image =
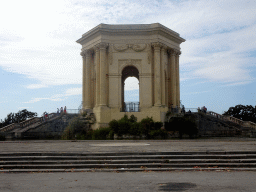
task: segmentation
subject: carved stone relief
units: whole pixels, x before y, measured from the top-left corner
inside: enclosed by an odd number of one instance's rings
[[[123,52],[129,49],[132,49],[133,51],[140,52],[144,50],[147,46],[147,44],[116,44],[114,45],[113,46],[114,50],[118,51],[119,52]]]

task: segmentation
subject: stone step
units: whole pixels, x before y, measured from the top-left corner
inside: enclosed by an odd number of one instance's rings
[[[182,171],[213,171],[217,172],[230,171],[256,171],[256,168],[222,168],[218,167],[220,168],[149,168],[128,168],[108,169],[73,169],[75,168],[69,169],[20,169],[4,170],[0,170],[0,173],[47,173],[66,172],[153,172],[151,171],[157,172],[157,171],[161,172]]]
[[[219,167],[228,168],[256,168],[256,163],[192,163],[184,164],[186,163],[180,164],[160,163],[145,163],[141,164],[63,164],[43,165],[0,165],[0,169],[2,170],[11,169],[69,169],[76,168],[80,169],[85,168],[95,169],[106,168],[196,168],[200,167],[207,168],[215,168]]]
[[[0,153],[0,172],[35,172],[35,170],[41,172],[49,172],[49,170],[54,172],[59,171],[65,171],[70,172],[74,170],[79,171],[92,171],[97,170],[110,171],[108,170],[117,171],[123,170],[130,171],[162,171],[183,170],[220,170],[238,170],[245,169],[256,171],[256,153],[253,151],[240,152],[242,151],[230,152],[207,152],[172,152],[128,153],[73,153],[67,152],[63,153],[57,152],[49,152],[51,153],[43,152],[31,152],[9,153]]]
[[[80,153],[74,152],[0,152],[0,157],[9,156],[124,156],[153,155],[180,155],[178,156],[185,155],[234,155],[245,155],[249,154],[256,155],[256,151],[207,151],[203,152],[129,152],[121,153],[123,152],[118,153],[114,152],[102,152],[94,153],[84,152]]]
[[[123,156],[2,156],[0,157],[0,161],[11,161],[32,160],[110,160],[139,159],[256,159],[256,155],[254,154],[240,154],[238,155],[135,155],[127,156],[129,155]]]
[[[29,160],[25,161],[2,161],[1,160],[0,165],[18,165],[18,164],[22,165],[26,165],[31,164],[29,165],[52,164],[130,164],[149,163],[166,163],[170,164],[191,163],[256,163],[256,159],[234,159],[230,160],[220,159],[188,159],[190,160],[182,159],[172,160],[164,159],[166,160],[153,159],[147,160],[149,159],[143,159],[141,160],[55,160],[57,161],[49,160],[42,161],[37,160],[33,161]]]

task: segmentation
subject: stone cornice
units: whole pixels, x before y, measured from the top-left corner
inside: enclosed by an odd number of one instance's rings
[[[93,37],[99,36],[103,34],[108,35],[113,35],[120,36],[127,35],[131,36],[142,35],[148,35],[159,34],[164,36],[179,43],[185,42],[185,39],[181,38],[179,34],[168,28],[158,23],[154,23],[152,24],[145,24],[125,25],[113,25],[101,24],[92,29],[86,33],[82,35],[82,37],[76,41],[77,43],[84,44],[85,41],[86,43],[86,39],[89,39]]]

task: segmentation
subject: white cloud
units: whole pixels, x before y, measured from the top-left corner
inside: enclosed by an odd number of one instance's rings
[[[39,81],[39,83],[28,85],[27,88],[32,89],[42,88],[51,85],[82,84],[82,60],[79,53],[81,46],[75,42],[83,34],[100,23],[116,24],[121,23],[150,23],[159,22],[169,28],[181,34],[187,41],[181,45],[182,50],[181,61],[181,74],[182,80],[192,78],[203,78],[209,81],[226,82],[235,84],[241,82],[249,82],[254,80],[248,67],[255,67],[255,56],[248,58],[248,52],[256,50],[256,32],[255,16],[256,2],[245,0],[229,0],[225,1],[219,0],[212,1],[202,0],[188,0],[179,2],[164,0],[160,2],[155,0],[146,1],[106,0],[85,1],[71,0],[58,0],[54,1],[46,0],[41,2],[29,0],[20,1],[16,0],[9,0],[0,2],[0,19],[1,23],[0,36],[0,65],[6,70],[25,75],[28,77]],[[138,89],[137,85],[133,84],[126,89]],[[78,90],[70,90],[69,94],[78,93]]]
[[[133,77],[130,77],[125,80],[125,84],[124,88],[126,91],[129,90],[138,90],[139,88],[139,80],[138,82],[137,78]]]
[[[69,90],[68,88],[64,94],[56,94],[50,97],[40,98],[34,98],[27,102],[22,102],[25,103],[33,103],[38,102],[42,100],[60,101],[61,101],[65,100],[68,96],[79,95],[83,94],[82,93],[82,88],[70,88]]]

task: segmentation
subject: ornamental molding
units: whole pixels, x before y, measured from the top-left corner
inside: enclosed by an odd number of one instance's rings
[[[129,49],[131,49],[136,52],[140,52],[146,49],[147,45],[148,44],[115,44],[114,46],[113,44],[113,48],[115,51],[122,52],[123,52]]]
[[[141,59],[120,59],[119,61],[118,59],[119,73],[121,76],[123,69],[127,66],[133,66],[137,68],[139,72],[140,75],[141,71]]]
[[[97,44],[94,46],[94,48],[99,49],[106,49],[108,47],[108,43],[102,42]]]
[[[151,43],[151,44],[154,49],[157,48],[162,48],[163,44],[159,42],[153,42],[155,43]]]
[[[87,57],[92,56],[93,51],[90,49],[85,49],[87,50],[84,50],[79,54],[83,57]]]
[[[180,53],[180,51],[176,49],[168,49],[168,53],[171,55],[175,55],[174,56]]]

